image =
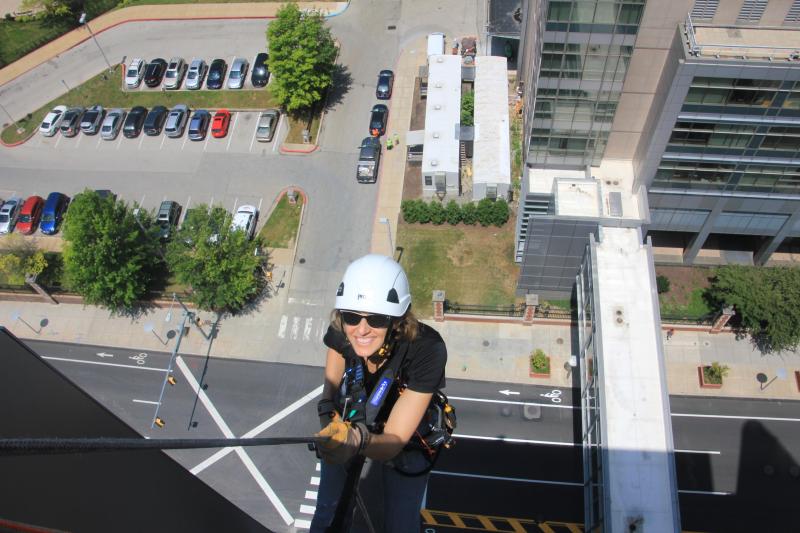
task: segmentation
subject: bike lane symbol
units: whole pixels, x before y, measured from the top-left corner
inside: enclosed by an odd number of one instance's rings
[[[145,364],[145,360],[147,356],[147,353],[140,353],[137,355],[129,356],[129,359],[134,360],[135,360],[138,365],[143,365]]]
[[[562,391],[558,389],[554,389],[548,393],[543,393],[539,395],[542,397],[548,398],[554,403],[561,403],[562,399],[561,397]]]

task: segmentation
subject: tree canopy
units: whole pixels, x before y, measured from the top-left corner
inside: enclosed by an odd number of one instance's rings
[[[133,308],[135,302],[145,297],[161,260],[158,251],[158,240],[146,211],[139,214],[151,229],[145,230],[138,224],[131,210],[122,202],[111,197],[101,198],[96,192],[87,190],[75,196],[69,206],[64,227],[64,270],[69,286],[83,296],[86,303],[100,305],[116,310]]]
[[[317,12],[300,11],[296,4],[290,2],[278,10],[276,19],[270,22],[267,33],[269,49],[268,65],[273,79],[271,86],[272,93],[289,113],[310,108],[322,100],[327,89],[331,86],[335,60],[337,53],[335,45],[329,29],[325,26],[323,17]]]
[[[188,211],[183,225],[167,247],[167,257],[172,271],[180,283],[191,286],[193,302],[200,308],[205,310],[234,312],[240,310],[260,292],[263,286],[263,279],[259,271],[263,259],[255,254],[258,240],[250,241],[243,230],[231,231],[229,215],[223,208],[201,205]]]
[[[779,350],[795,348],[800,342],[800,269],[781,267],[776,268],[735,266],[736,265],[719,267],[709,290],[710,297],[719,304],[730,305],[734,307],[743,328],[750,333],[764,350]]]

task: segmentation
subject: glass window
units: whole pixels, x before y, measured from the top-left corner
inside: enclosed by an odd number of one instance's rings
[[[570,21],[571,2],[550,2],[548,6],[548,14],[547,21],[564,22]]]
[[[622,4],[619,14],[618,23],[621,24],[635,25],[639,23],[643,7],[640,5]]]

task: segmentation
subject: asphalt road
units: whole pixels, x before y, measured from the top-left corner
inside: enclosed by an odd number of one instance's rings
[[[454,523],[469,525],[472,515],[494,517],[499,521],[517,520],[524,530],[536,531],[534,522],[583,523],[583,493],[580,431],[569,391],[563,391],[558,404],[551,388],[449,379],[446,391],[458,411],[457,445],[443,453],[432,474],[427,495],[428,529],[450,531]],[[181,356],[174,374],[179,382],[173,387],[168,385],[158,415],[166,421],[165,429],[150,430],[169,354],[30,341],[30,345],[66,375],[145,436],[218,437],[229,435],[290,436],[311,435],[317,424],[313,406],[319,393],[320,368],[296,365]],[[798,402],[748,401],[675,397],[671,400],[683,529],[693,531],[790,531],[800,518],[796,504],[800,477],[796,451],[800,446]],[[271,529],[291,532],[290,521],[301,527],[314,503],[317,460],[302,446],[286,446],[218,456],[207,450],[169,452],[175,459]]]

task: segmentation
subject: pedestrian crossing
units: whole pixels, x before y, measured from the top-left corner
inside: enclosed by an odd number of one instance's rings
[[[327,318],[292,316],[284,314],[279,321],[277,334],[278,338],[283,339],[298,340],[312,342],[321,342],[328,327],[329,323]]]
[[[313,490],[305,490],[305,503],[300,505],[299,511],[303,518],[296,518],[293,525],[294,525],[296,529],[310,529],[311,519],[313,516],[316,508],[317,492],[316,488],[319,486],[320,480],[319,474],[311,477],[309,484]],[[318,460],[315,467],[317,473],[321,472],[321,465]]]

